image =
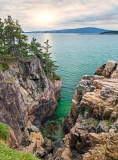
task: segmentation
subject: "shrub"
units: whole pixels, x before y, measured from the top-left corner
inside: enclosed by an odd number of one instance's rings
[[[9,67],[7,63],[2,63],[0,66],[0,70],[3,70],[4,71],[9,69]]]
[[[53,73],[53,78],[50,80],[53,82],[56,80],[60,80],[62,78],[55,73]]]

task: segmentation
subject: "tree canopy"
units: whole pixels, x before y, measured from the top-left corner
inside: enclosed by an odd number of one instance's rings
[[[28,36],[24,34],[24,33],[18,21],[17,20],[13,20],[11,16],[9,16],[3,20],[0,17],[0,56],[3,56],[10,55],[14,57],[18,57],[22,58],[27,57],[30,55],[34,56],[40,59],[41,63],[42,63],[42,67],[47,75],[48,76],[52,78],[54,78],[56,74],[55,75],[55,70],[59,67],[55,65],[55,61],[52,60],[50,51],[48,50],[52,47],[49,45],[49,41],[48,39],[45,43],[44,41],[44,46],[43,46],[38,42],[34,36],[29,44],[28,40]]]

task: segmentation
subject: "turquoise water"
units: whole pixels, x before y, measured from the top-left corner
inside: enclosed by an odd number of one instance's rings
[[[52,117],[51,121],[55,121],[59,123],[63,121],[64,117],[69,113],[72,99],[74,94],[75,88],[78,83],[83,75],[89,74],[90,75],[94,74],[94,73],[98,66],[99,66],[105,63],[109,60],[113,60],[118,61],[118,35],[87,35],[67,34],[28,34],[29,37],[36,37],[38,41],[42,43],[48,39],[49,39],[50,45],[52,45],[52,50],[51,48],[52,56],[53,60],[57,60],[57,65],[59,65],[59,68],[57,72],[62,78],[63,84],[61,91],[62,93],[62,97],[57,110]]]

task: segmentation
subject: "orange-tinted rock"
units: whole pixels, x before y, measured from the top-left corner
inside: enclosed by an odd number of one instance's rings
[[[81,154],[84,156],[79,158],[85,160],[100,160],[98,159],[104,160],[108,159],[111,160],[116,158],[117,160],[118,156],[118,125],[117,121],[118,117],[118,76],[117,62],[112,61],[108,61],[107,64],[103,65],[104,66],[99,67],[94,76],[86,76],[88,75],[83,76],[83,77],[76,88],[76,89],[73,101],[72,99],[72,104],[71,111],[67,117],[66,117],[64,126],[68,132],[68,136],[65,136],[64,141],[64,149],[70,146],[70,150],[71,154],[70,158],[75,157],[75,159]]]

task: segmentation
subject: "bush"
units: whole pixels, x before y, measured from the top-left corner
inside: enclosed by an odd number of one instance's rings
[[[7,63],[2,63],[0,66],[0,70],[3,70],[4,71],[9,69],[9,67]]]
[[[55,80],[60,80],[62,78],[56,74],[53,75],[55,76],[53,76]]]
[[[7,141],[9,137],[9,129],[7,125],[2,123],[0,123],[0,139],[1,139],[5,141]]]
[[[60,80],[61,78],[61,77],[54,73],[53,74],[53,78],[50,80],[53,82],[56,80]]]

